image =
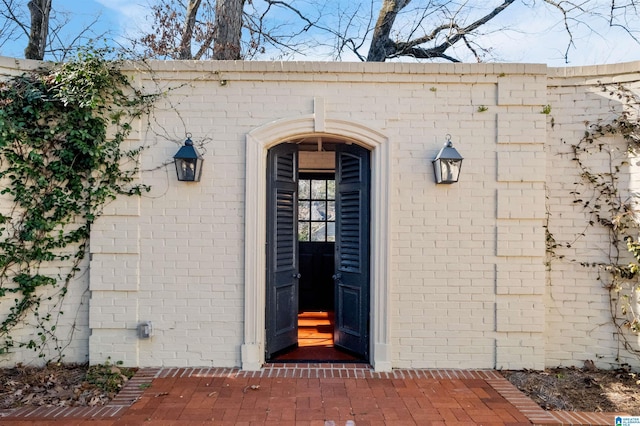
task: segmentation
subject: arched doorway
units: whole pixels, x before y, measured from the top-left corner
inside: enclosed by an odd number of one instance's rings
[[[266,289],[266,359],[276,361],[368,361],[370,338],[370,219],[370,153],[366,148],[350,143],[343,143],[333,138],[312,137],[292,140],[270,148],[267,159],[267,231],[266,250],[267,266]]]
[[[259,370],[265,362],[266,330],[265,322],[266,290],[266,185],[267,152],[272,147],[288,140],[317,136],[324,137],[335,137],[364,146],[371,151],[371,186],[370,255],[371,259],[370,276],[370,350],[369,361],[377,371],[391,371],[390,320],[390,258],[390,241],[389,230],[391,162],[389,141],[382,133],[356,122],[328,116],[321,110],[323,102],[315,99],[316,113],[294,118],[274,121],[251,131],[246,138],[245,246],[244,341],[241,347],[241,362],[243,370]]]

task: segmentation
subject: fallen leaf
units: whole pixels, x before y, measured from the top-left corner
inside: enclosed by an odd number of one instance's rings
[[[243,389],[243,393],[247,393],[245,392],[249,389],[254,390],[258,390],[260,387],[260,385],[249,385],[251,386],[247,386]]]

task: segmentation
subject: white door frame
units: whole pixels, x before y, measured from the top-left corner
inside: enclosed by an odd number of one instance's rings
[[[363,146],[371,150],[371,265],[370,346],[371,350],[370,361],[376,371],[390,371],[392,367],[390,337],[390,237],[389,233],[390,207],[391,154],[388,139],[380,132],[356,122],[325,116],[323,99],[315,98],[315,113],[295,118],[278,120],[259,127],[247,134],[246,141],[245,222],[245,269],[244,340],[241,350],[242,370],[260,370],[265,362],[266,251],[266,161],[268,149],[277,144],[302,137],[327,135]]]

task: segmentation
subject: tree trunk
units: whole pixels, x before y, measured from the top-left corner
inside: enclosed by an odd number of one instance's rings
[[[244,0],[216,0],[214,36],[214,49],[213,57],[217,60],[235,60],[240,59],[240,54],[241,50],[240,45],[242,25],[242,15]]]
[[[202,0],[190,0],[187,7],[185,18],[185,22],[181,38],[181,42],[179,48],[178,59],[193,59],[191,48],[191,42],[196,21],[196,16]]]
[[[373,35],[367,58],[367,62],[382,62],[393,53],[394,45],[390,38],[390,33],[399,11],[408,5],[411,0],[384,0],[381,7],[378,19],[375,26]]]
[[[52,0],[30,0],[28,6],[31,16],[31,26],[28,44],[25,50],[25,58],[28,59],[43,60],[46,46],[49,28],[49,20],[52,4]]]

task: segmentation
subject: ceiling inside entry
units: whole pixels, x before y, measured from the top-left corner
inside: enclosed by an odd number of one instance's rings
[[[336,145],[347,142],[343,139],[340,139],[336,137],[328,136],[312,136],[300,138],[298,139],[290,140],[289,143],[294,143],[298,145],[300,151],[321,152],[332,152],[336,150]]]

